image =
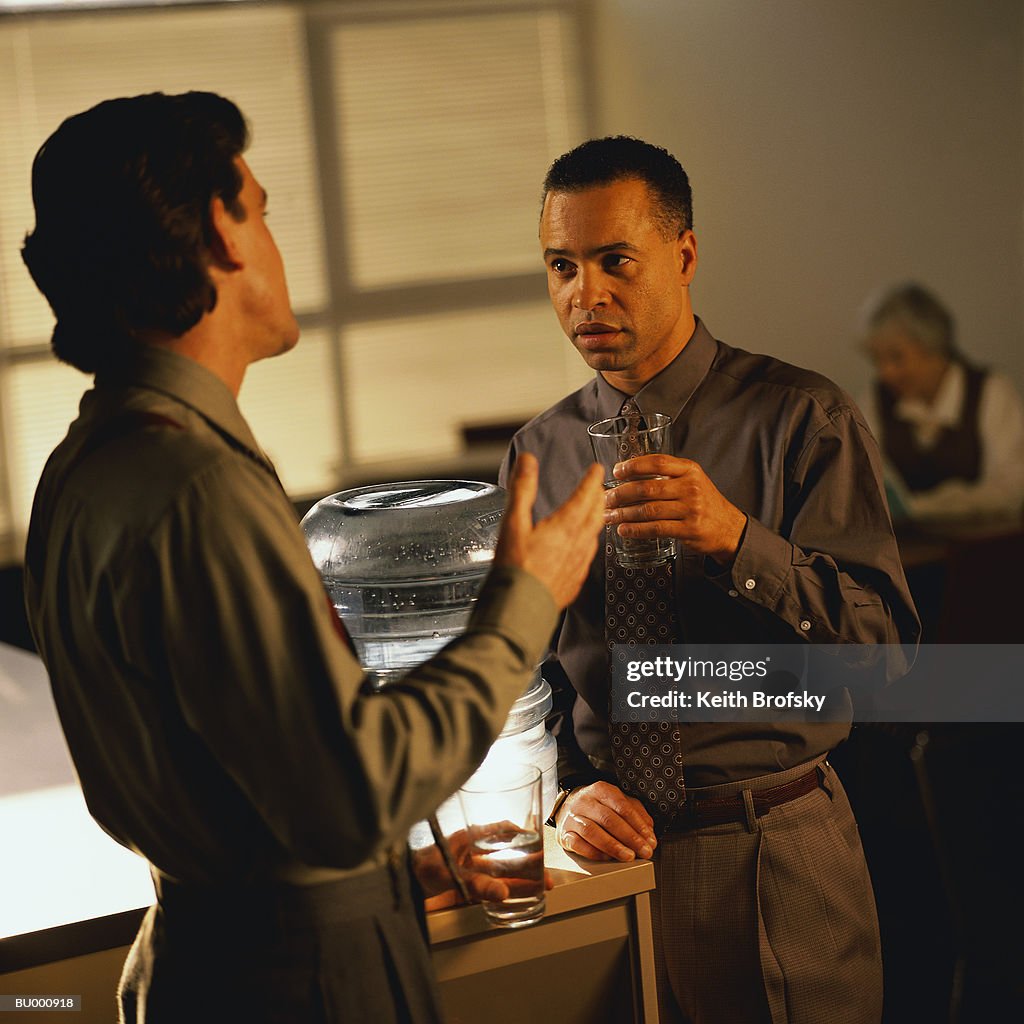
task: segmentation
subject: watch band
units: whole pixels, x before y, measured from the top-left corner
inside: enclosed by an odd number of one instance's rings
[[[573,786],[569,786],[559,790],[550,815],[546,822],[546,824],[552,827],[557,827],[557,814],[566,800],[574,790],[579,787]]]

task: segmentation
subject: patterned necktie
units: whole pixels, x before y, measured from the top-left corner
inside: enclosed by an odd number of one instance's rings
[[[643,644],[673,644],[679,639],[673,587],[674,561],[652,566],[624,567],[617,564],[612,533],[616,526],[608,525],[605,531],[605,635],[610,667],[613,643],[636,647]],[[671,820],[685,801],[680,729],[677,722],[610,721],[609,726],[615,769],[623,791],[642,800],[650,811],[657,811],[662,820]],[[620,413],[629,419],[631,429],[643,428],[642,414],[634,401],[628,398]],[[623,459],[639,455],[639,446],[627,436]]]

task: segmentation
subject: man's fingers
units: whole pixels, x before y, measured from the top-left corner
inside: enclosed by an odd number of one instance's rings
[[[616,815],[609,815],[606,808],[597,805],[585,812],[580,809],[571,810],[562,823],[563,834],[576,834],[590,846],[616,860],[624,862],[634,860],[641,848],[646,851],[644,855],[649,857],[652,851],[641,837],[636,836],[635,842],[637,849],[630,848],[622,839],[631,838],[636,834]]]
[[[494,559],[495,566],[514,566],[529,572],[546,586],[559,610],[576,598],[597,549],[598,535],[603,523],[603,500],[601,495],[600,470],[596,465],[589,470],[566,504],[534,528],[532,524],[532,506],[537,493],[538,466],[534,457],[524,454],[517,461],[513,478],[510,482],[511,492]]]
[[[508,506],[505,514],[507,519],[511,519],[514,527],[527,532],[532,526],[532,510],[537,494],[539,470],[536,458],[531,453],[523,453],[517,458],[509,488]]]
[[[424,909],[428,912],[448,908],[456,905],[461,902],[461,898],[456,890],[450,889],[433,896],[427,897],[424,901]]]
[[[651,454],[638,456],[616,464],[613,471],[615,478],[622,481],[637,478],[656,476],[677,477],[700,468],[699,464],[691,460],[665,454]]]
[[[654,530],[648,530],[644,535],[649,536],[659,535],[657,524],[670,524],[693,517],[693,509],[678,501],[647,501],[639,503],[620,506],[605,513],[605,522],[613,524],[644,524],[656,526]],[[659,530],[664,533],[672,528],[663,526]],[[639,535],[631,532],[631,536]]]
[[[608,861],[612,858],[586,841],[577,832],[563,832],[560,838],[560,845],[567,851],[591,860],[602,861]]]
[[[626,797],[627,805],[621,813],[637,832],[650,842],[656,845],[656,839],[653,820],[648,812],[638,800]]]
[[[619,860],[630,859],[635,855],[648,860],[653,854],[653,850],[657,843],[652,831],[635,827],[631,821],[606,808],[599,812],[595,812],[595,819],[619,848],[610,850]]]
[[[573,533],[582,532],[597,534],[603,523],[604,508],[603,475],[601,467],[595,463],[587,471],[568,500],[548,516],[539,526],[544,525],[552,529],[564,529]]]
[[[619,787],[607,782],[599,782],[575,792],[562,826],[581,832],[589,842],[621,860],[628,860],[636,856],[646,859],[650,858],[657,844],[652,819],[640,801],[623,793]],[[599,833],[607,835],[606,841]]]
[[[477,877],[480,881],[477,897],[481,900],[494,901],[501,901],[510,897],[510,881],[479,875]]]

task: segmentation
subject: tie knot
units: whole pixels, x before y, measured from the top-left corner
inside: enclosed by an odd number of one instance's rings
[[[636,431],[647,429],[647,422],[643,413],[635,400],[631,397],[624,402],[620,410],[620,416],[625,418],[628,422],[631,434],[629,452],[623,452],[624,457],[631,457],[640,453]]]

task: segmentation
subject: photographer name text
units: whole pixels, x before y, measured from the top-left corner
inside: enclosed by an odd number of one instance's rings
[[[806,691],[781,693],[745,689],[741,690],[672,690],[662,693],[648,693],[632,690],[625,694],[625,703],[629,708],[764,709],[811,709],[822,711],[826,697]],[[677,683],[716,679],[738,682],[767,677],[771,656],[756,660],[743,660],[676,658],[663,656],[648,660],[632,660],[626,663],[626,681],[630,683],[643,681]]]
[[[803,691],[790,691],[784,694],[771,693],[756,690],[749,693],[737,691],[699,691],[692,693],[681,691],[671,691],[661,694],[650,694],[633,691],[626,693],[626,705],[631,708],[691,708],[724,709],[728,708],[799,709],[808,708],[821,711],[825,702],[825,696]]]

